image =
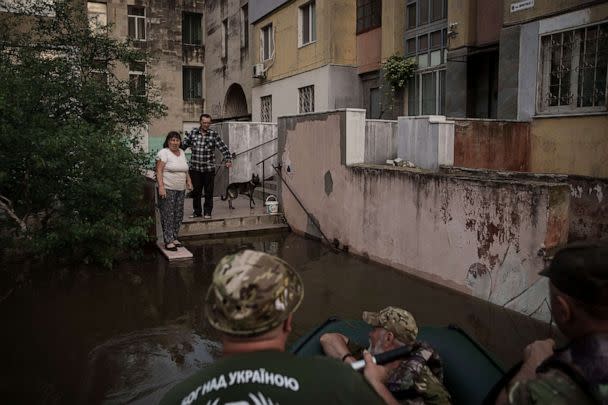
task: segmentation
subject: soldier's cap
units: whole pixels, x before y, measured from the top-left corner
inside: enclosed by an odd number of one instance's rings
[[[370,325],[376,327],[381,327],[393,333],[398,339],[404,343],[414,342],[418,333],[418,328],[414,318],[411,313],[404,309],[390,306],[376,312],[370,312],[364,311],[362,315],[363,320]]]
[[[303,284],[300,277],[294,269],[284,261],[274,256],[261,252],[250,250],[245,250],[238,253],[226,256],[219,262],[214,271],[212,283],[207,292],[205,306],[205,314],[211,325],[218,330],[231,335],[252,336],[264,333],[276,327],[298,308],[303,298]]]
[[[538,274],[548,277],[555,287],[566,294],[586,304],[608,306],[608,242],[583,242],[572,244],[556,252],[548,267],[543,270]]]

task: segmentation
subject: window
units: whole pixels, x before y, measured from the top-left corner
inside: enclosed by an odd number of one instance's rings
[[[262,28],[261,33],[261,53],[262,61],[274,58],[274,35],[272,23]]]
[[[182,15],[182,44],[189,45],[202,46],[202,15],[195,13],[188,13],[184,12]]]
[[[433,23],[447,18],[447,0],[407,0],[407,29],[411,29]]]
[[[228,20],[224,19],[222,23],[221,40],[222,51],[221,56],[223,58],[227,58],[228,48],[228,37],[227,39],[228,31]]]
[[[316,41],[316,19],[315,2],[313,1],[299,8],[300,23],[299,38],[299,45],[302,46],[310,43]]]
[[[381,26],[381,0],[357,0],[357,34],[362,33]]]
[[[94,32],[100,31],[100,28],[107,26],[107,4],[102,3],[87,2],[87,12],[90,29]]]
[[[437,114],[441,115],[445,113],[445,82],[446,72],[445,68],[440,70],[433,70],[420,72],[415,75],[414,79],[409,80],[408,85],[408,115],[433,115]]]
[[[202,99],[202,73],[203,69],[198,67],[183,67],[183,100],[197,100]]]
[[[303,87],[298,89],[299,93],[299,113],[303,113],[314,112],[314,85]]]
[[[146,93],[146,86],[145,67],[145,63],[130,63],[129,66],[129,80],[130,94],[134,96],[144,96]]]
[[[145,8],[137,6],[128,6],[128,36],[133,39],[140,40],[146,40],[146,27]]]
[[[260,98],[261,104],[261,121],[264,122],[272,122],[272,97],[273,96],[269,95],[268,96],[264,96]]]
[[[241,9],[240,16],[240,28],[241,48],[245,48],[248,47],[249,32],[248,13],[248,5],[244,5]]]
[[[540,113],[556,113],[606,111],[606,98],[608,71],[608,22],[597,24],[572,30],[541,36],[541,59],[540,63],[541,81],[541,91],[537,108]]]

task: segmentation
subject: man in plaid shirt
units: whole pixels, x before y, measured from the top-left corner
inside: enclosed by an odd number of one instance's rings
[[[226,168],[232,167],[232,156],[227,146],[223,141],[217,132],[209,129],[213,118],[208,114],[202,114],[200,117],[200,128],[197,128],[190,132],[184,139],[181,146],[184,150],[190,147],[192,152],[189,171],[192,182],[193,189],[191,193],[193,200],[193,213],[190,218],[201,217],[203,213],[205,219],[210,219],[213,207],[213,195],[215,171],[215,151],[216,147],[223,155]],[[204,206],[201,211],[201,195],[204,188]]]

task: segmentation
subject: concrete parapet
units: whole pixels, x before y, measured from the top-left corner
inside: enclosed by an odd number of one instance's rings
[[[352,134],[348,132],[348,110],[279,118],[279,155],[283,163],[281,175],[294,192],[280,186],[280,194],[286,218],[294,231],[319,237],[318,226],[328,240],[354,253],[415,274],[455,289],[539,318],[547,319],[548,309],[545,303],[547,283],[536,274],[545,266],[545,253],[551,248],[565,244],[568,236],[570,201],[570,187],[564,183],[511,179],[488,179],[477,176],[365,164],[345,165],[344,150],[348,149]],[[310,214],[304,212],[294,194]],[[359,136],[355,134],[356,143],[360,142]]]
[[[396,120],[366,120],[365,135],[365,152],[364,160],[366,163],[379,164],[383,164],[389,159],[393,159],[397,157],[398,149],[398,126]]]
[[[430,170],[438,170],[440,165],[453,165],[454,159],[454,121],[449,121],[443,116],[410,116],[406,117],[398,117],[398,156],[403,159],[413,162],[417,167]]]

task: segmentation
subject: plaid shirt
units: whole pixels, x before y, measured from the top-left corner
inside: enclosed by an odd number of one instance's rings
[[[230,151],[217,132],[210,129],[207,133],[202,133],[200,128],[196,128],[187,135],[184,139],[181,146],[184,150],[190,147],[192,152],[190,163],[190,170],[202,172],[215,172],[215,147],[223,154],[225,161],[231,161],[232,157]]]

